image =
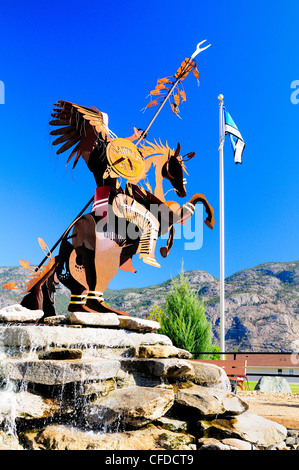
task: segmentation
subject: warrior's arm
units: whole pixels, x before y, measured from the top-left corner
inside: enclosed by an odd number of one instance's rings
[[[126,137],[126,139],[132,142],[136,140],[139,140],[142,136],[144,132],[142,129],[138,129],[134,127],[134,134],[130,135],[132,136]]]

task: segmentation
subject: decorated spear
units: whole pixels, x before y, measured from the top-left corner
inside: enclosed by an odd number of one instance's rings
[[[194,59],[199,53],[205,50],[211,46],[210,44],[203,48],[199,47],[207,40],[204,40],[197,44],[196,49],[189,59],[185,59],[185,60],[181,65],[174,76],[174,81],[172,82],[170,78],[166,77],[158,80],[158,83],[155,89],[150,92],[151,95],[163,95],[163,91],[166,89],[167,93],[160,105],[158,109],[140,138],[138,140],[137,144],[146,136],[150,128],[162,109],[166,102],[170,97],[173,97],[173,103],[170,103],[173,111],[176,115],[178,112],[178,105],[180,100],[180,96],[185,102],[186,96],[183,88],[179,90],[178,86],[182,80],[186,77],[191,70],[198,80],[199,76]],[[146,107],[150,107],[159,104],[158,100],[150,101]],[[178,92],[175,94],[175,90]]]
[[[150,101],[145,108],[160,105],[158,109],[144,131],[141,134],[137,141],[136,145],[147,136],[149,130],[164,106],[167,100],[169,100],[173,112],[177,115],[179,111],[178,107],[181,99],[186,102],[186,95],[181,82],[186,78],[191,70],[194,75],[198,80],[199,76],[196,63],[194,59],[199,53],[207,49],[211,44],[204,47],[200,46],[207,41],[204,40],[197,44],[196,49],[189,59],[185,59],[179,68],[173,76],[159,79],[155,89],[150,92],[150,96],[159,96],[163,98],[161,102],[157,99]],[[35,271],[38,271],[59,244],[64,236],[66,232],[61,236],[49,251],[48,253],[36,268]],[[94,195],[88,202],[69,226],[70,228],[80,216],[84,213],[94,200]],[[72,145],[72,141],[62,146],[68,148]],[[56,144],[60,140],[61,142],[65,142],[65,137],[56,140]],[[69,160],[76,152],[77,148],[74,149]],[[78,159],[80,152],[78,152],[74,167]],[[57,153],[64,151],[62,147]],[[56,133],[52,132],[53,136]]]

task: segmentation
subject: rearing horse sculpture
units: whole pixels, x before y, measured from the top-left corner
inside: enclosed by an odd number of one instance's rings
[[[194,152],[189,153],[181,157],[180,152],[181,148],[179,142],[175,151],[169,147],[166,142],[166,146],[159,144],[155,140],[155,144],[147,142],[140,147],[145,160],[145,173],[147,174],[152,165],[155,169],[155,187],[153,193],[160,203],[168,207],[172,215],[173,222],[182,225],[194,214],[195,206],[198,202],[202,202],[205,207],[207,213],[207,217],[205,223],[209,228],[213,229],[214,225],[214,211],[203,194],[194,194],[188,202],[181,206],[178,202],[166,200],[163,188],[163,179],[168,179],[172,184],[175,192],[177,196],[182,198],[186,196],[185,179],[183,176],[184,171],[188,175],[186,168],[185,163],[195,156]],[[174,231],[173,223],[169,227],[161,227],[161,234],[165,234],[165,229],[170,231],[169,238],[167,246],[160,249],[161,255],[165,258],[168,254],[173,243]],[[138,184],[142,178],[135,180],[131,183]]]
[[[166,201],[163,189],[163,179],[168,179],[179,197],[186,197],[183,173],[185,169],[185,161],[193,157],[193,152],[181,158],[179,143],[175,151],[166,146],[145,142],[139,147],[131,147],[128,143],[117,153],[115,144],[125,140],[130,143],[141,135],[137,131],[127,139],[112,138],[106,115],[93,108],[87,108],[60,100],[52,116],[56,119],[49,124],[57,126],[68,126],[51,132],[52,135],[61,135],[52,144],[63,144],[56,154],[60,154],[76,144],[68,160],[75,157],[73,169],[81,155],[95,178],[97,186],[92,212],[79,218],[66,230],[60,246],[59,255],[49,261],[48,265],[35,275],[28,287],[21,304],[29,308],[42,308],[47,316],[55,314],[54,304],[51,300],[57,281],[63,284],[72,292],[68,311],[111,312],[126,314],[104,304],[103,293],[120,268],[130,272],[136,272],[132,264],[132,257],[137,253],[148,264],[159,267],[154,254],[157,237],[169,231],[168,245],[160,250],[162,256],[166,257],[173,243],[174,223],[183,224],[193,214],[195,204],[200,201],[204,204],[208,215],[205,222],[212,229],[214,224],[213,210],[203,195],[195,194],[188,202],[181,206],[175,201]],[[153,193],[139,186],[153,164],[155,171],[156,185]],[[127,180],[126,188],[122,190],[118,182],[118,175],[126,174]],[[151,211],[153,204],[159,209],[157,215]]]

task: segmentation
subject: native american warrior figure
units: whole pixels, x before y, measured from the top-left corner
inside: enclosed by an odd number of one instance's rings
[[[179,143],[175,150],[159,142],[149,143],[146,138],[148,128],[144,131],[134,128],[134,134],[126,138],[119,138],[108,128],[108,116],[97,109],[78,105],[67,101],[57,101],[49,124],[56,127],[50,134],[55,137],[53,145],[61,145],[57,152],[58,155],[70,150],[67,162],[73,161],[73,168],[75,168],[81,156],[94,176],[96,185],[91,213],[81,215],[75,219],[62,236],[58,256],[53,257],[44,242],[39,238],[40,245],[49,258],[48,263],[33,270],[27,261],[20,263],[33,271],[21,304],[31,309],[41,308],[45,313],[44,317],[55,315],[54,300],[55,287],[61,281],[71,292],[71,299],[68,307],[68,311],[113,312],[127,315],[127,313],[116,310],[104,303],[103,293],[119,269],[135,273],[131,258],[138,253],[142,261],[154,267],[160,267],[155,256],[155,248],[158,237],[169,232],[168,244],[160,249],[161,256],[165,258],[173,245],[174,231],[174,224],[183,224],[194,214],[196,202],[203,202],[207,213],[206,224],[211,229],[214,225],[214,212],[203,194],[196,194],[186,203],[181,206],[178,202],[166,200],[163,188],[163,179],[169,180],[177,196],[186,197],[185,180],[183,174],[187,173],[185,163],[196,155],[193,151],[181,157]],[[180,98],[184,101],[186,97],[181,82],[191,70],[197,79],[198,75],[193,57],[184,61],[174,76],[159,80],[151,95],[165,95],[164,100],[172,98],[171,106],[174,113],[178,115],[178,106]],[[147,173],[154,167],[155,186],[153,191],[147,179]],[[159,102],[155,100],[146,107],[153,106]],[[121,186],[122,179],[126,181],[124,190]]]
[[[67,122],[68,126],[60,128],[51,132],[52,136],[61,135],[52,143],[55,145],[64,143],[57,153],[60,154],[76,144],[68,159],[68,163],[74,157],[74,169],[80,157],[84,159],[89,169],[93,173],[97,187],[92,210],[97,223],[101,220],[101,225],[106,238],[116,235],[115,230],[109,222],[109,211],[108,206],[112,204],[114,215],[123,218],[137,225],[141,233],[139,249],[143,261],[156,267],[160,267],[154,257],[155,246],[159,230],[159,224],[154,215],[145,210],[144,206],[127,194],[118,194],[123,192],[118,181],[118,177],[125,178],[129,181],[134,181],[144,176],[144,158],[139,149],[132,142],[139,139],[143,132],[134,128],[134,134],[126,139],[117,138],[108,127],[108,116],[94,108],[88,108],[76,105],[72,103],[59,101],[52,115],[57,119],[50,121],[50,125],[61,126]],[[122,237],[123,242],[126,237]],[[101,243],[98,239],[96,243]]]

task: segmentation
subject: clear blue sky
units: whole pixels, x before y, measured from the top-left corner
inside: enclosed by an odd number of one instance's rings
[[[18,265],[18,259],[25,259],[36,265],[44,257],[36,239],[41,236],[51,247],[93,194],[95,186],[92,175],[82,161],[74,171],[65,165],[66,156],[57,157],[49,141],[51,108],[57,99],[67,100],[86,106],[94,106],[109,114],[111,129],[119,136],[131,135],[133,126],[145,128],[154,113],[154,108],[142,112],[149,91],[155,87],[157,79],[174,73],[184,58],[191,55],[199,41],[206,39],[212,46],[197,57],[200,80],[199,88],[193,76],[189,76],[184,83],[188,101],[181,106],[181,120],[165,107],[149,132],[148,141],[160,138],[174,148],[180,141],[183,154],[195,150],[196,156],[188,165],[189,174],[186,201],[196,192],[204,194],[214,208],[216,222],[214,232],[204,226],[202,249],[195,251],[184,251],[184,240],[176,240],[168,258],[163,261],[157,249],[157,259],[163,265],[160,270],[133,259],[138,274],[119,273],[109,286],[113,288],[150,285],[161,282],[178,273],[184,258],[184,270],[203,269],[219,278],[219,159],[218,94],[223,93],[226,107],[235,121],[246,142],[242,165],[235,165],[228,139],[225,144],[225,275],[268,261],[290,261],[298,259],[298,206],[299,106],[291,103],[291,82],[299,79],[298,30],[299,4],[296,0],[256,2],[187,0],[182,2],[164,0],[147,2],[102,0],[78,1],[28,1],[1,2],[0,48],[1,52],[0,80],[5,84],[5,104],[0,104],[0,195],[1,199],[0,266]]]

